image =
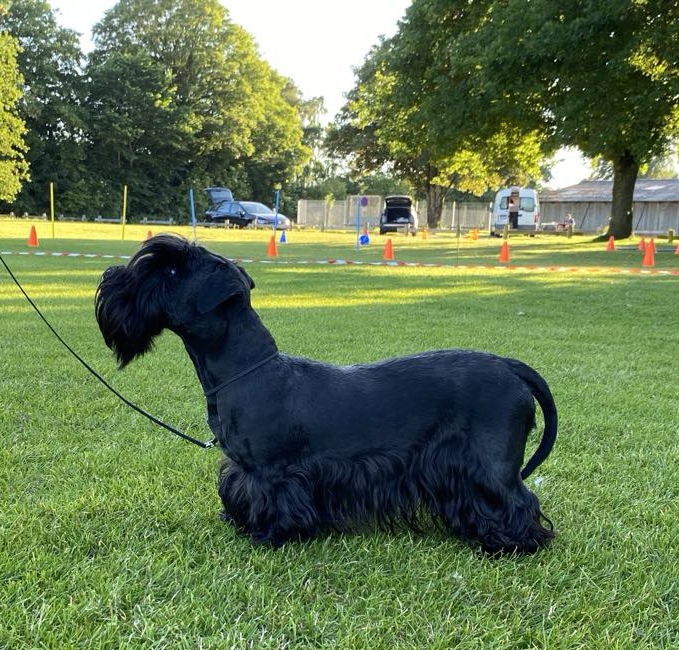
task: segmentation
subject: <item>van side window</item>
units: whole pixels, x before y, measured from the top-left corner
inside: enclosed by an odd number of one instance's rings
[[[521,197],[519,204],[519,209],[525,211],[530,212],[534,211],[535,207],[534,197]]]
[[[502,197],[500,203],[500,209],[507,209],[508,207],[508,205],[509,197]]]

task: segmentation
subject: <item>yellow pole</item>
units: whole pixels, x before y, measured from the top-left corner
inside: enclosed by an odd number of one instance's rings
[[[53,184],[54,183],[50,182],[50,209],[51,223],[52,237],[54,240],[55,236],[54,215],[54,203]]]
[[[125,235],[126,211],[127,195],[127,185],[123,185],[123,192],[122,213],[121,217],[122,227],[122,238],[124,241]]]

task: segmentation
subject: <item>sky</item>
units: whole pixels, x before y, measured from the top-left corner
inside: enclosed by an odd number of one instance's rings
[[[317,0],[219,0],[228,10],[232,21],[240,25],[251,34],[257,44],[260,56],[282,75],[291,78],[306,99],[322,95],[327,112],[326,119],[331,120],[344,104],[344,95],[354,86],[353,68],[359,67],[372,46],[379,42],[380,35],[388,37],[393,35],[411,0],[348,0],[332,3]],[[59,24],[80,33],[82,49],[86,51],[91,47],[90,34],[92,26],[102,18],[105,12],[116,4],[116,0],[49,0]],[[559,151],[556,157],[557,163],[552,170],[554,178],[551,187],[562,187],[574,184],[585,178],[590,172],[577,151]]]

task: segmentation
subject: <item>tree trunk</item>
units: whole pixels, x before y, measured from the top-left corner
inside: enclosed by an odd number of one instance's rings
[[[444,200],[448,189],[440,185],[428,184],[426,193],[427,201],[427,226],[430,228],[436,228],[439,226],[442,214]]]
[[[633,195],[639,169],[639,165],[630,152],[626,151],[614,161],[614,176],[612,194],[611,215],[607,233],[603,238],[607,239],[612,235],[616,240],[631,237],[633,226]]]

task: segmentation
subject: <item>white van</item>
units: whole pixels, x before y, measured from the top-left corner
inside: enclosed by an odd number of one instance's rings
[[[540,218],[538,194],[536,190],[527,188],[511,187],[500,189],[496,194],[493,206],[490,227],[491,232],[500,233],[509,222],[509,216],[510,200],[518,207],[518,219],[516,224],[510,224],[510,230],[534,231],[539,229]]]

